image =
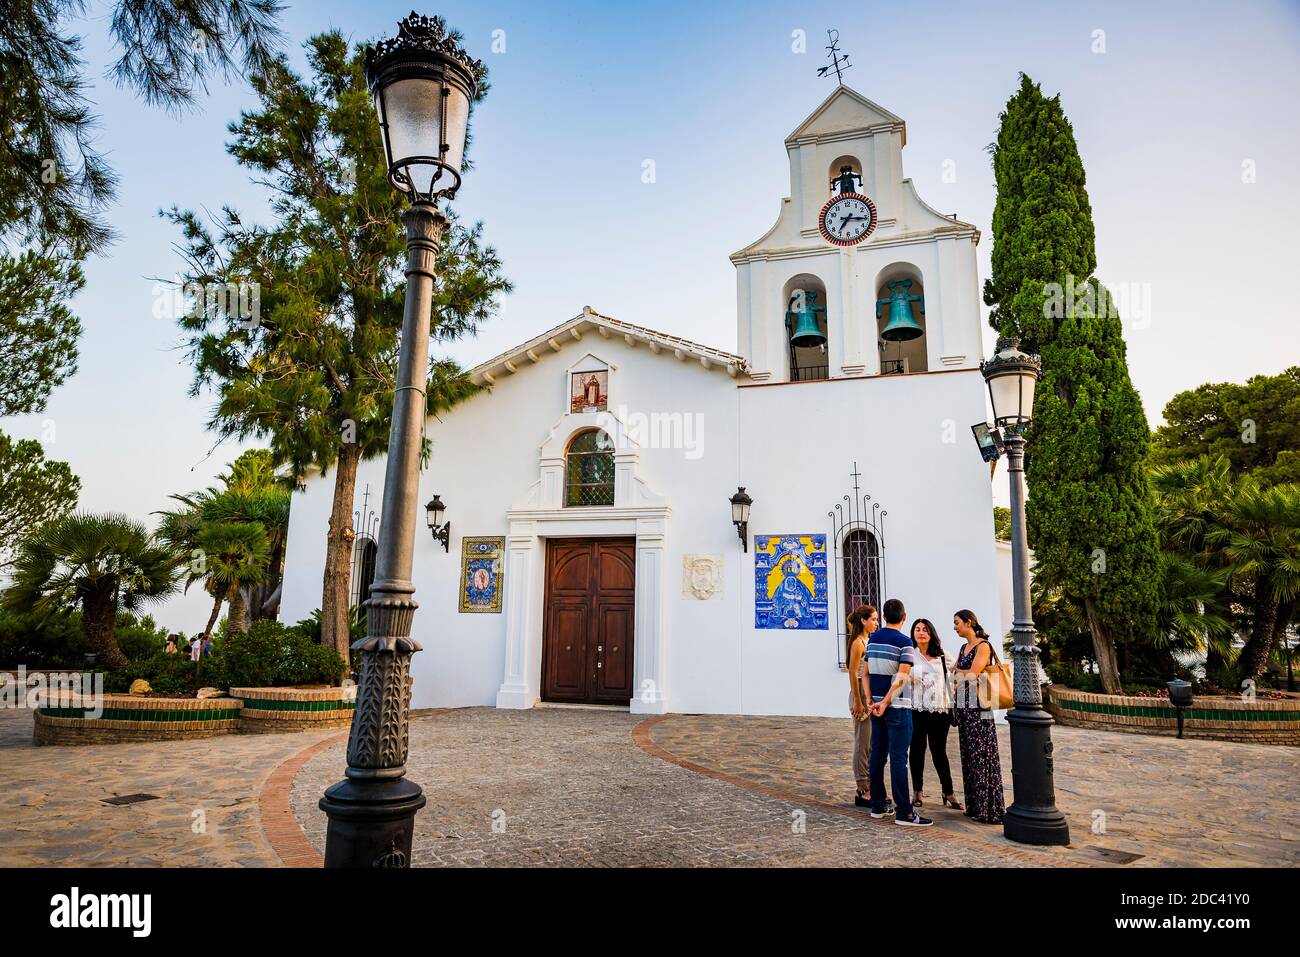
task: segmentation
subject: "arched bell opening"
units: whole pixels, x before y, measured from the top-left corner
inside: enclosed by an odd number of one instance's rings
[[[828,167],[827,178],[831,196],[845,192],[863,193],[862,178],[862,164],[858,158],[850,155],[844,155],[835,159]]]
[[[832,196],[837,196],[844,192],[862,192],[862,161],[856,156],[838,156],[826,169],[826,179]]]
[[[784,326],[789,358],[789,381],[808,381],[829,378],[829,365],[826,285],[812,274],[800,274],[787,282],[783,290]]]
[[[907,263],[895,263],[882,270],[877,276],[875,303],[881,374],[896,374],[928,371],[928,348],[926,328],[924,282],[921,273],[914,265]]]

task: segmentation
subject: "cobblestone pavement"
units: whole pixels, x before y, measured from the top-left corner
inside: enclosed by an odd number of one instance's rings
[[[264,780],[287,756],[339,732],[233,736],[191,741],[35,748],[32,744],[32,716],[27,709],[2,709],[0,717],[0,866],[272,866],[281,863],[263,835],[257,801]],[[157,795],[158,799],[120,807],[102,803],[105,798],[138,793]],[[205,832],[194,832],[200,820]]]
[[[1027,849],[1007,843],[998,828],[973,825],[954,812],[933,810],[941,824],[921,832],[873,821],[850,805],[848,719],[674,715],[648,722],[621,712],[549,709],[524,712],[471,709],[418,716],[412,721],[410,775],[424,787],[430,803],[417,819],[415,865],[986,865],[1119,863],[1110,852],[1141,854],[1129,867],[1158,864],[1295,866],[1300,863],[1300,832],[1294,809],[1300,778],[1300,750],[1055,728],[1058,803],[1071,822],[1071,849]],[[203,866],[280,864],[280,857],[266,840],[266,794],[280,787],[312,846],[322,849],[325,821],[315,801],[341,775],[345,746],[337,732],[233,736],[196,741],[78,747],[32,748],[30,711],[0,711],[0,865]],[[160,799],[116,808],[104,798],[143,792]],[[1105,834],[1092,833],[1095,811],[1105,812]],[[206,817],[206,833],[194,833],[194,811]],[[278,767],[281,785],[267,785]],[[1004,763],[1010,750],[1002,728]]]
[[[1070,826],[1071,844],[1069,848],[1033,849],[1048,865],[1126,863],[1115,854],[1141,855],[1128,866],[1300,866],[1300,823],[1294,806],[1300,794],[1300,749],[1096,731],[1056,726],[1052,730],[1057,801]],[[649,728],[650,741],[679,758],[750,785],[778,790],[827,804],[852,807],[849,719],[672,715]],[[940,794],[928,756],[925,778],[926,814],[937,819],[935,828],[994,847],[1021,848],[1001,838],[1001,828],[972,823],[956,812],[935,807]],[[998,726],[1007,804],[1011,799],[1009,727]],[[962,789],[956,731],[952,731],[948,751],[959,797]]]
[[[622,712],[557,709],[510,711],[467,709],[412,721],[408,776],[424,788],[429,804],[417,817],[413,865],[512,865],[613,866],[990,865],[1026,863],[1006,858],[993,848],[929,839],[918,831],[872,820],[863,813],[847,815],[755,793],[684,769],[646,753],[633,742],[632,730],[642,719]],[[294,780],[292,808],[314,846],[323,850],[325,818],[315,805],[323,788],[338,779],[345,749],[340,742],[309,761]],[[504,832],[493,833],[493,820],[504,823]]]

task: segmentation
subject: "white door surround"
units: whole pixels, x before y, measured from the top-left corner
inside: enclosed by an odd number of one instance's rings
[[[540,448],[540,478],[531,488],[526,501],[509,509],[505,585],[506,642],[503,680],[496,698],[497,708],[530,709],[540,700],[545,589],[546,541],[552,538],[635,537],[636,546],[633,697],[629,709],[634,713],[660,714],[666,712],[663,577],[668,520],[672,511],[662,497],[652,491],[638,475],[638,451],[630,445],[607,412],[566,415]],[[603,428],[615,442],[615,500],[613,506],[563,507],[564,453],[572,436],[591,427]]]

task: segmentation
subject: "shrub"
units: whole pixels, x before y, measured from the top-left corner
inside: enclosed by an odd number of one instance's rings
[[[79,612],[46,614],[35,612],[21,613],[0,607],[0,667],[9,668],[24,665],[30,668],[81,668],[84,664],[84,655],[89,649],[81,629]]]
[[[110,693],[126,693],[135,680],[144,679],[149,683],[153,692],[162,695],[186,695],[196,689],[196,663],[182,655],[159,654],[132,662],[127,668],[104,673],[104,690]],[[205,686],[210,684],[209,677],[213,670],[210,666],[213,659],[206,659],[203,664],[202,681]]]
[[[118,644],[125,655],[133,661],[147,659],[164,652],[168,630],[157,625],[152,615],[145,615],[137,620],[131,613],[119,612],[116,618],[115,631]]]
[[[229,687],[259,687],[310,684],[335,684],[343,670],[343,662],[338,653],[313,642],[297,627],[287,627],[277,621],[265,620],[254,623],[245,635],[230,634],[225,639],[219,658],[223,660]]]

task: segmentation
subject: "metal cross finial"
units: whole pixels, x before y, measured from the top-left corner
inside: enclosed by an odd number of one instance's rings
[[[848,54],[841,55],[838,45],[840,31],[828,28],[827,33],[831,42],[826,47],[831,64],[818,69],[817,76],[822,77],[827,76],[833,70],[839,83],[842,84],[842,71],[851,68]]]

